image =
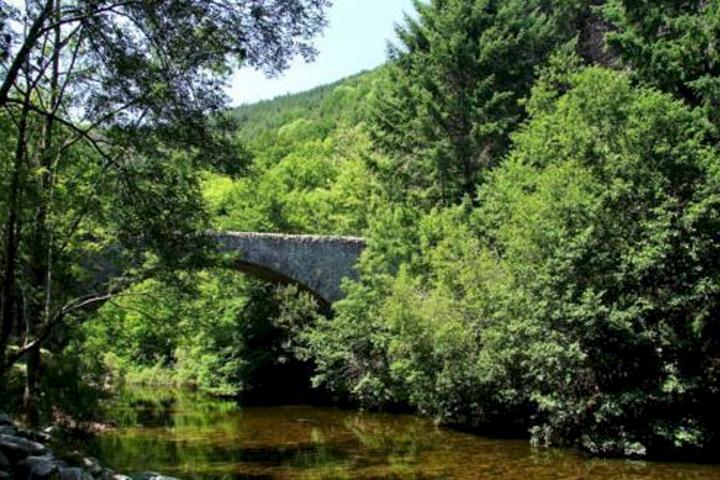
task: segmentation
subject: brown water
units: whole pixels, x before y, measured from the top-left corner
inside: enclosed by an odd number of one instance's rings
[[[532,449],[526,440],[497,440],[437,427],[425,419],[407,415],[373,414],[305,406],[259,407],[240,408],[231,402],[218,401],[195,395],[156,391],[151,394],[147,392],[133,392],[117,403],[115,413],[127,427],[101,436],[90,446],[94,454],[116,470],[126,472],[155,471],[185,479],[496,479],[668,480],[720,479],[720,465],[704,465],[592,459],[573,451],[563,450]]]

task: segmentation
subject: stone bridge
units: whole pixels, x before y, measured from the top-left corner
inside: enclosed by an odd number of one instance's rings
[[[357,278],[355,264],[366,245],[364,240],[356,237],[227,232],[211,232],[210,236],[217,244],[217,252],[226,256],[221,262],[224,267],[231,268],[274,283],[294,284],[314,295],[326,313],[330,313],[332,304],[343,297],[341,283],[344,278]],[[123,259],[122,249],[111,246],[101,252],[89,254],[86,258],[87,280],[78,282],[77,289],[82,292],[104,292],[115,279],[123,277],[125,269],[131,268],[132,260]],[[98,308],[101,304],[93,304],[92,309]]]
[[[238,270],[268,281],[280,283],[293,283],[310,292],[328,305],[342,298],[341,282],[343,278],[356,278],[355,264],[365,246],[364,239],[354,237],[273,234],[261,233],[217,232],[212,235],[217,240],[219,251],[233,255],[234,265]]]

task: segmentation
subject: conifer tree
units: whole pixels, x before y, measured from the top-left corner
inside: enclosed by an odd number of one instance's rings
[[[399,43],[391,47],[391,62],[383,87],[372,108],[373,140],[393,158],[389,165],[381,166],[387,182],[399,197],[421,199],[427,205],[456,203],[466,195],[473,198],[483,169],[496,163],[508,149],[510,132],[525,118],[522,100],[528,96],[535,74],[535,67],[545,61],[550,53],[578,35],[579,16],[587,13],[587,2],[576,0],[551,1],[545,0],[433,0],[427,3],[416,1],[417,18],[407,17],[403,26],[398,27]]]

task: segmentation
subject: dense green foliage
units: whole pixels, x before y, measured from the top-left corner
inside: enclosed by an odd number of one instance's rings
[[[615,29],[608,36],[608,43],[612,50],[618,53],[622,62],[632,69],[632,75],[641,81],[658,87],[680,97],[694,105],[702,105],[717,125],[719,119],[717,112],[720,105],[720,54],[716,47],[720,34],[720,5],[713,1],[693,2],[689,1],[639,2],[624,0],[610,0],[604,7],[607,18]]]
[[[423,203],[396,203],[377,209],[366,232],[369,245],[360,263],[363,281],[347,285],[348,298],[336,305],[336,318],[322,321],[304,337],[317,363],[315,381],[370,406],[406,404],[447,423],[529,429],[535,441],[545,444],[575,444],[600,454],[695,453],[717,445],[718,418],[712,405],[718,401],[718,269],[717,258],[720,190],[712,98],[683,95],[679,86],[689,78],[681,63],[681,51],[692,50],[698,63],[710,61],[687,85],[712,84],[712,62],[703,51],[712,34],[713,6],[685,7],[686,17],[673,16],[670,5],[652,11],[666,22],[691,22],[706,34],[643,36],[646,50],[633,48],[640,26],[619,23],[618,12],[633,10],[621,1],[606,6],[608,19],[620,28],[607,37],[613,47],[627,49],[618,61],[652,65],[637,53],[651,55],[666,78],[639,67],[626,75],[583,66],[583,60],[572,53],[572,43],[557,46],[555,54],[536,64],[532,95],[522,106],[530,120],[511,133],[512,147],[493,172],[485,172],[474,207],[466,202],[451,208],[426,210]],[[414,126],[433,117],[390,101],[380,106],[407,117]],[[407,152],[381,144],[398,169],[429,179],[428,170],[401,168]],[[416,103],[415,92],[389,87],[391,94]],[[414,78],[444,79],[423,64]],[[403,178],[382,178],[384,188],[403,188]],[[431,2],[445,14],[452,9],[445,2]],[[414,39],[427,33],[412,22]],[[636,20],[652,22],[652,15],[637,14]],[[449,102],[431,102],[425,104],[443,109]],[[665,93],[642,86],[650,83]]]
[[[641,454],[651,447],[657,450],[690,449],[716,443],[717,420],[712,406],[717,400],[717,359],[718,266],[716,258],[719,198],[718,154],[704,142],[712,131],[703,116],[665,94],[633,87],[622,75],[591,68],[568,77],[567,93],[556,98],[544,84],[537,85],[530,106],[531,121],[515,135],[512,152],[480,191],[480,207],[471,211],[465,206],[424,215],[400,210],[382,220],[361,264],[366,281],[350,288],[348,298],[337,305],[338,319],[321,323],[310,339],[319,364],[319,379],[370,403],[404,402],[449,423],[480,425],[514,420],[531,429],[536,440],[545,443],[573,442],[599,453]],[[399,231],[409,250],[396,249]],[[399,264],[394,277],[384,267]]]
[[[243,119],[237,136],[245,139],[245,146],[254,160],[247,175],[235,182],[223,177],[211,177],[205,185],[215,226],[221,229],[241,231],[269,231],[295,233],[360,234],[365,228],[377,185],[368,169],[368,161],[375,157],[362,121],[363,107],[376,81],[376,72],[348,79],[339,84],[291,97],[241,108],[234,112],[235,117]]]
[[[216,395],[233,396],[242,393],[247,397],[257,390],[267,396],[276,396],[275,400],[290,399],[306,386],[307,371],[294,359],[289,336],[296,324],[309,323],[314,315],[314,302],[306,295],[299,294],[295,288],[277,290],[246,280],[238,274],[226,271],[195,273],[190,280],[197,286],[190,291],[180,291],[156,281],[148,281],[133,287],[131,291],[142,296],[124,298],[104,308],[100,318],[88,324],[84,331],[86,339],[81,346],[85,358],[98,360],[122,381],[142,384],[190,386]]]

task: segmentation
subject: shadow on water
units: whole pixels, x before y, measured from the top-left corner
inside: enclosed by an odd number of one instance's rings
[[[428,420],[408,415],[362,413],[322,407],[298,406],[239,406],[231,401],[213,399],[194,393],[156,390],[128,390],[113,404],[113,414],[123,427],[95,438],[88,448],[106,463],[119,471],[158,471],[185,479],[204,480],[279,479],[479,479],[538,479],[635,480],[720,479],[720,466],[592,459],[571,451],[557,450],[533,450],[526,440],[495,439],[438,427]]]

